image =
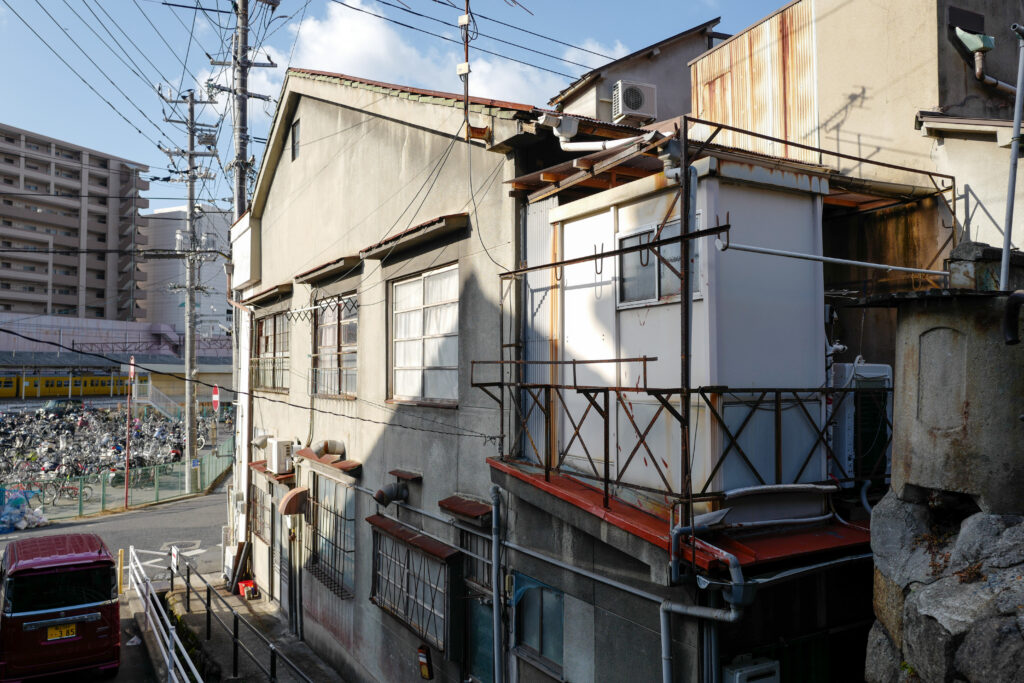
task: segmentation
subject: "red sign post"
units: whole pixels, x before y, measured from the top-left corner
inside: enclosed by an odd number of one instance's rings
[[[215,413],[219,411],[220,401],[219,393],[219,389],[218,385],[214,385],[212,391],[212,406]]]
[[[135,364],[134,355],[130,356],[129,375],[129,383],[127,397],[127,426],[125,452],[125,456],[124,507],[127,508],[129,503],[129,482],[130,460],[130,448],[132,421],[131,404],[131,398],[134,386],[135,370]]]

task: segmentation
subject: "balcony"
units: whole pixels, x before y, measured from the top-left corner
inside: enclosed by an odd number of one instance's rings
[[[856,496],[861,486],[887,486],[887,456],[893,430],[885,409],[891,402],[892,388],[751,388],[703,387],[689,391],[691,444],[688,449],[679,442],[684,420],[678,408],[686,393],[677,388],[647,386],[646,372],[636,386],[586,386],[574,382],[470,381],[504,408],[500,443],[505,444],[502,456],[488,459],[492,481],[534,506],[539,507],[591,535],[605,540],[649,565],[654,579],[668,581],[663,571],[672,552],[670,531],[676,524],[695,529],[683,538],[686,558],[696,571],[711,573],[723,570],[721,550],[736,556],[742,566],[793,564],[814,556],[866,552],[871,533]],[[876,438],[867,444],[856,443],[855,453],[836,453],[828,436],[830,424],[823,419],[826,404],[834,416],[847,401],[868,407],[875,418]],[[530,365],[528,361],[504,361],[490,365]],[[536,361],[542,365],[569,365],[573,361]],[[618,364],[642,359],[615,359]],[[845,521],[856,514],[861,521]]]

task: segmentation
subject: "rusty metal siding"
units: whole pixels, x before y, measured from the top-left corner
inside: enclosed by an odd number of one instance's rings
[[[815,41],[813,0],[804,0],[789,6],[695,60],[691,65],[693,112],[698,118],[727,124],[774,137],[818,146],[817,98],[815,76]],[[813,163],[820,162],[817,153],[739,133],[721,131],[713,142],[758,153]],[[691,138],[703,139],[711,133],[708,126],[695,126],[691,128]]]

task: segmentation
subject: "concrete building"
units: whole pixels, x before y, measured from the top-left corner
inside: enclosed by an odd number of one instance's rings
[[[617,116],[627,118],[627,123],[644,123],[654,120],[663,120],[687,114],[691,108],[687,63],[730,36],[713,30],[721,18],[715,18],[589,71],[578,78],[549,101],[559,112],[616,123]],[[615,88],[619,81],[637,86],[628,96],[624,93],[618,94],[621,99],[639,98],[627,103],[620,101],[617,106]],[[622,104],[632,105],[633,113],[620,109]]]
[[[185,262],[180,259],[151,259],[140,264],[139,269],[145,277],[142,289],[146,292],[141,319],[151,323],[171,325],[181,336],[185,333],[184,320],[185,291],[181,288],[185,282]],[[224,338],[233,318],[227,300],[227,277],[223,267],[225,259],[218,255],[211,255],[210,259],[198,265],[197,282],[205,288],[196,294],[197,333],[200,339]],[[147,215],[152,217],[140,232],[150,248],[175,250],[177,231],[185,231],[185,207],[171,207],[157,210]],[[202,210],[197,212],[196,233],[202,240],[201,248],[227,253],[229,249],[229,215],[212,206],[202,205]]]
[[[138,261],[130,254],[106,253],[52,254],[52,250],[60,248],[130,250],[146,245],[140,231],[147,221],[138,213],[149,205],[139,194],[150,186],[139,175],[148,170],[146,166],[60,140],[0,124],[0,250],[0,311],[128,321],[138,319],[145,294],[140,285],[145,276],[138,269]]]

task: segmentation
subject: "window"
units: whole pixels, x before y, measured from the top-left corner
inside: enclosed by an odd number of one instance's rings
[[[299,154],[300,142],[299,144],[300,122],[297,120],[293,122],[291,129],[291,159],[292,161],[296,160]]]
[[[449,609],[449,560],[457,556],[459,552],[432,539],[427,539],[413,529],[376,514],[368,519],[373,526],[373,577],[371,601],[404,622],[410,629],[436,648],[445,650]]]
[[[515,637],[517,654],[521,654],[544,665],[561,670],[563,651],[563,594],[525,575],[516,573],[514,577],[515,590],[514,595]]]
[[[270,497],[267,491],[260,488],[258,483],[255,479],[250,482],[249,502],[250,508],[248,517],[249,525],[249,530],[252,534],[265,542],[269,544],[269,521],[271,512],[270,505]]]
[[[664,245],[660,248],[661,260],[653,251],[643,250],[621,255],[619,259],[619,304],[650,303],[678,296],[681,289],[680,280],[675,271],[679,272],[681,257],[681,243]],[[650,243],[654,238],[657,226],[629,234],[619,239],[619,247],[623,248]],[[692,292],[699,295],[699,254],[697,248],[698,240],[693,240],[691,246]],[[680,224],[678,220],[665,224],[659,240],[679,236]]]
[[[317,394],[354,396],[356,392],[357,362],[358,305],[355,294],[321,301],[315,313],[315,346],[311,379],[311,394]]]
[[[307,501],[307,529],[305,536],[307,556],[306,569],[326,587],[340,597],[347,598],[354,597],[355,519],[355,497],[352,489],[348,486],[323,476],[313,474],[313,496]]]
[[[254,347],[252,357],[252,382],[254,387],[266,389],[287,389],[289,370],[289,344],[288,323],[285,312],[261,318],[255,322]]]
[[[394,398],[413,400],[421,399],[454,402],[458,399],[458,300],[459,287],[457,266],[451,266],[425,273],[413,278],[394,283],[392,291],[393,322],[392,393]]]

